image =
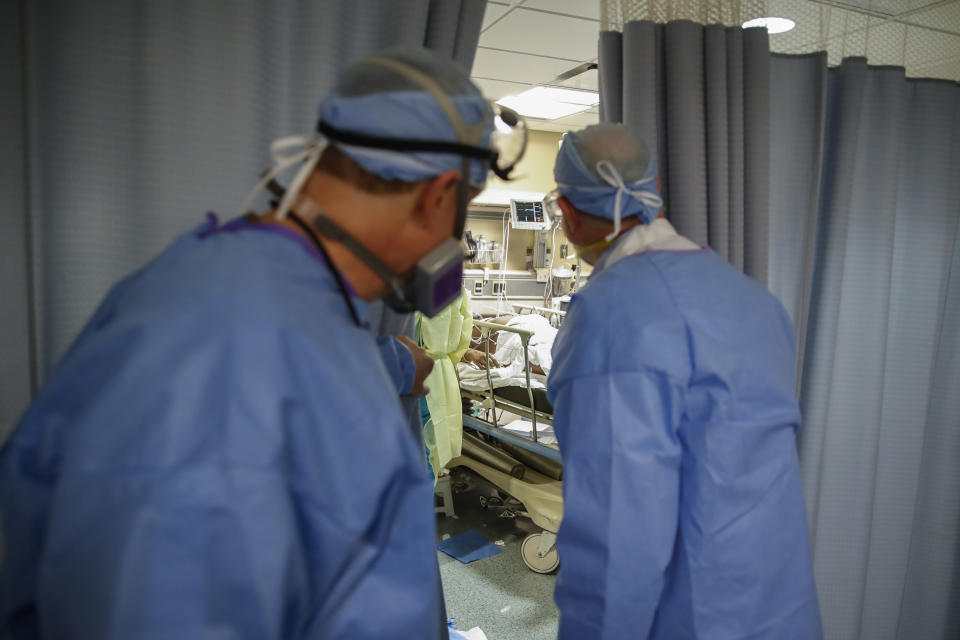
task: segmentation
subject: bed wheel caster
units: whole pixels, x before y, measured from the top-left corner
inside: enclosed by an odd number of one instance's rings
[[[556,534],[548,531],[530,534],[523,541],[521,547],[521,554],[524,564],[532,571],[542,574],[549,574],[555,572],[559,566],[559,556],[555,544]]]

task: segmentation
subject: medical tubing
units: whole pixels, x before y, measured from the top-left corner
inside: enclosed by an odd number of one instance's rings
[[[504,251],[504,254],[502,260],[503,267],[501,269],[500,279],[501,283],[500,298],[505,305],[509,302],[505,292],[506,290],[506,267],[508,267],[510,240],[510,232],[511,228],[508,223],[506,230],[506,244],[501,246]]]
[[[552,295],[553,266],[556,256],[556,233],[559,228],[560,223],[557,222],[551,237],[551,260],[548,274],[547,285],[545,286],[544,307],[548,307],[548,300]]]
[[[501,222],[501,249],[500,274],[501,291],[497,295],[497,316],[503,313],[502,303],[506,302],[505,287],[505,276],[508,257],[509,253],[510,227],[507,223],[507,217],[510,213],[510,209],[506,209]]]
[[[491,400],[493,404],[493,422],[495,427],[499,427],[496,412],[496,397],[490,374],[490,363],[489,342],[491,329],[488,327],[481,327],[481,339],[483,339],[486,362],[486,377]],[[486,334],[486,339],[482,338]]]
[[[530,339],[530,335],[520,335],[524,353],[525,375],[528,397],[530,404],[532,423],[532,433],[534,443],[538,442],[536,409],[532,389],[530,383],[530,365],[528,348],[528,344]]]
[[[502,450],[498,449],[474,436],[464,431],[462,443],[462,452],[466,456],[518,479],[523,479],[526,469],[523,464]]]

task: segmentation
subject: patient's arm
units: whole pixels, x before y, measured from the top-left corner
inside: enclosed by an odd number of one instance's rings
[[[463,362],[471,363],[476,365],[482,369],[486,369],[486,362],[487,364],[486,354],[482,351],[474,349],[468,349],[462,358]],[[538,365],[534,364],[530,364],[530,372],[534,374],[546,375],[545,371]],[[491,369],[502,366],[490,355],[490,361]]]
[[[474,364],[483,369],[487,369],[487,358],[485,352],[474,349],[468,349],[464,354],[462,361]],[[490,363],[492,369],[498,367],[501,365],[490,355]]]
[[[486,369],[486,358],[483,350],[470,348],[462,357],[462,361],[475,364],[482,369]],[[503,331],[490,331],[487,340],[489,345],[489,349],[491,354],[495,352],[497,348],[497,339]],[[478,346],[483,347],[482,337],[483,333],[481,328],[475,325],[473,326],[473,343]],[[496,324],[505,325],[514,316],[501,316],[499,317],[487,318],[484,320]],[[530,364],[530,372],[534,374],[548,375],[539,365]],[[490,359],[491,367],[498,367],[502,366],[491,356]]]

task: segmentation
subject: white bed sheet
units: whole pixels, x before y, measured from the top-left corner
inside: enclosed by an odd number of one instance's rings
[[[526,330],[533,333],[528,345],[528,352],[530,364],[540,366],[547,376],[552,366],[552,346],[558,332],[556,328],[552,327],[547,317],[537,314],[523,314],[512,317],[507,321],[506,326]],[[507,331],[501,331],[497,339],[497,349],[493,355],[497,362],[506,367],[516,363],[520,365],[522,371],[524,355],[521,338],[518,334]]]
[[[528,438],[532,438],[533,430],[532,422],[524,418],[514,421],[503,426],[504,429],[521,436]],[[537,432],[537,439],[540,444],[556,444],[557,440],[553,431],[552,425],[538,423]]]
[[[471,363],[459,362],[456,367],[461,387],[467,390],[481,392],[489,389],[487,377],[487,371]],[[522,364],[515,362],[508,366],[490,369],[490,378],[493,388],[512,386],[526,387],[526,376]],[[546,376],[530,373],[530,385],[532,389],[546,389]]]

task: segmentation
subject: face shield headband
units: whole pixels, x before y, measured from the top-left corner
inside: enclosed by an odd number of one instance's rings
[[[431,92],[453,124],[462,141],[454,142],[372,136],[339,129],[322,120],[318,122],[317,131],[329,140],[352,146],[399,152],[420,152],[457,155],[461,156],[461,178],[458,184],[457,215],[454,236],[459,240],[462,236],[466,215],[471,160],[487,162],[491,171],[504,181],[510,180],[512,172],[525,152],[527,141],[526,122],[515,112],[499,105],[487,105],[488,113],[494,117],[494,129],[491,135],[491,148],[484,147],[471,143],[471,139],[477,140],[486,132],[483,127],[465,125],[456,109],[445,94]],[[489,119],[485,116],[478,125],[484,125]],[[423,81],[433,83],[429,77],[424,76]]]

